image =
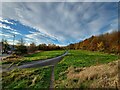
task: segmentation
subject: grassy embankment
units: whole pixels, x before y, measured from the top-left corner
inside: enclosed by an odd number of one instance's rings
[[[81,71],[82,71],[87,67],[98,65],[105,64],[111,62],[115,60],[118,60],[119,57],[116,55],[111,54],[107,54],[99,52],[95,52],[80,50],[70,50],[68,55],[65,57],[64,58],[59,64],[55,66],[55,88],[80,88],[89,87],[90,83],[91,83],[91,79],[89,80],[87,76],[87,79],[83,80],[80,79],[83,79],[85,75],[84,76],[85,72],[81,78],[79,76]],[[87,70],[87,71],[88,77],[91,72],[92,74],[92,72]],[[75,75],[76,77],[76,78],[74,77]],[[100,67],[98,70],[99,71]],[[107,70],[106,68],[105,70]],[[71,72],[73,73],[70,73]]]

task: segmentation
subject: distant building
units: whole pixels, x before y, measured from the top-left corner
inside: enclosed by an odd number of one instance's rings
[[[0,54],[7,53],[9,54],[13,52],[12,51],[16,50],[13,48],[13,45],[9,45],[8,47],[9,48],[5,50],[3,44],[2,46],[2,42],[0,42]]]
[[[2,52],[2,42],[0,42],[0,55]]]

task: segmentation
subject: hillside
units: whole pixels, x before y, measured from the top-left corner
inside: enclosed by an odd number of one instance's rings
[[[93,36],[89,38],[84,40],[84,41],[77,43],[68,45],[67,47],[70,49],[76,49],[74,50],[80,49],[87,50],[96,51],[100,51],[110,53],[120,54],[120,40],[119,35],[120,37],[120,31],[115,31],[111,33],[102,34],[97,36]]]

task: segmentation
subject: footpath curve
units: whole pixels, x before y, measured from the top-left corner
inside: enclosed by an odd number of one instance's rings
[[[44,66],[48,66],[52,65],[52,66],[56,64],[63,59],[63,57],[67,55],[68,53],[68,51],[66,51],[63,55],[49,59],[43,60],[41,62],[41,60],[29,62],[23,64],[19,66],[14,66],[14,65],[9,68],[4,70],[3,68],[2,72],[4,72],[9,71],[14,69],[18,69],[31,68],[35,68]]]

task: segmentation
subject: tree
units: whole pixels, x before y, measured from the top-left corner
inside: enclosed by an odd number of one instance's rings
[[[70,44],[69,47],[69,49],[74,49],[74,44]]]
[[[47,45],[45,44],[39,44],[38,46],[38,50],[47,50]]]
[[[104,49],[104,45],[102,41],[97,43],[97,47],[99,51],[103,51]]]
[[[10,50],[9,44],[8,44],[7,40],[3,39],[2,40],[2,51],[3,53],[7,53],[8,50]]]
[[[27,46],[26,48],[25,43],[23,39],[21,38],[16,46],[16,54],[21,55],[28,53],[27,52]]]
[[[32,42],[28,48],[28,52],[34,52],[38,49],[37,48],[34,42]]]
[[[120,37],[120,31],[114,31],[114,32],[102,34],[98,36],[93,36],[78,43],[68,45],[67,47],[69,47],[69,49],[81,49],[95,51],[103,51],[109,53],[111,53],[120,54],[120,40],[119,35]]]
[[[98,41],[97,37],[94,36],[93,40],[90,42],[90,50],[95,51],[97,50],[97,45]]]

